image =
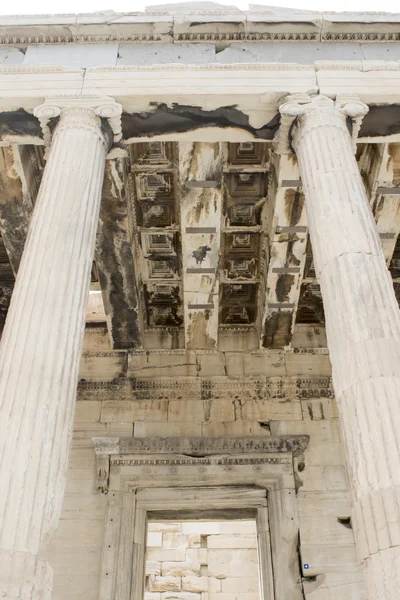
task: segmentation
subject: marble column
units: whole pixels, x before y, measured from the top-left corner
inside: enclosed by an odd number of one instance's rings
[[[45,138],[49,143],[51,130],[53,135],[44,174],[30,226],[0,346],[0,598],[11,600],[46,600],[51,597],[52,569],[41,557],[41,553],[57,526],[63,497],[74,412],[76,390],[85,323],[85,316],[106,156],[114,136],[112,128],[106,119],[117,120],[121,107],[111,99],[57,99],[57,105],[46,103],[36,109],[35,113],[45,128],[49,124]]]
[[[354,144],[362,118],[369,109],[355,98],[340,102],[321,96],[315,98],[291,97],[281,108],[283,136],[290,140],[298,160],[305,196],[308,221],[316,272],[320,283],[325,313],[328,343],[333,370],[333,382],[343,428],[345,449],[353,497],[352,521],[358,550],[366,577],[369,600],[398,600],[400,587],[400,314],[391,279],[385,263],[376,226],[354,154]]]

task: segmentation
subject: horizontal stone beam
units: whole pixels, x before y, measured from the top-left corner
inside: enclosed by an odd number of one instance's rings
[[[116,349],[136,348],[141,346],[141,336],[138,317],[138,304],[135,277],[135,272],[131,241],[129,236],[126,173],[125,158],[106,161],[106,165],[96,245],[96,261],[112,346]]]

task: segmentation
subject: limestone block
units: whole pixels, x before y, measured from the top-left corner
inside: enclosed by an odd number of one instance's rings
[[[101,403],[100,401],[79,401],[76,403],[75,416],[75,422],[84,422],[95,423],[100,421]]]
[[[326,348],[327,346],[326,331],[324,326],[308,325],[299,324],[294,326],[291,344],[293,348]]]
[[[258,555],[257,550],[253,549],[227,550],[229,549],[210,549],[208,553],[208,564],[214,563],[229,564],[234,561],[247,564],[250,563],[258,563]]]
[[[261,436],[270,435],[271,433],[267,427],[262,427],[258,421],[250,421],[236,420],[238,421],[222,422],[204,422],[202,429],[202,435],[212,437],[229,436]]]
[[[4,47],[0,48],[0,65],[10,65],[21,64],[24,59],[24,52],[18,48],[13,47]]]
[[[273,420],[297,420],[302,418],[301,409],[301,405],[298,400],[288,401],[279,401],[279,399],[257,400],[249,400],[243,399],[243,401],[237,403],[237,410],[238,418],[251,421],[261,421],[261,422]]]
[[[284,354],[282,351],[271,350],[271,351],[244,353],[226,352],[226,370],[228,377],[253,376],[261,376],[272,377],[285,376],[286,372]]]
[[[219,528],[219,532],[222,534],[239,535],[250,535],[257,536],[257,529],[255,519],[250,521],[223,521],[218,524]]]
[[[97,488],[95,482],[95,471],[94,466],[86,469],[69,469],[68,472],[65,494],[72,494],[93,493],[97,492]]]
[[[79,380],[109,381],[125,375],[126,367],[126,352],[94,353],[85,352],[82,356],[79,369]]]
[[[95,464],[95,457],[94,453],[93,448],[72,448],[70,452],[69,459],[69,469],[87,469],[94,468]]]
[[[233,579],[229,578],[221,581],[222,586],[222,593],[240,594],[241,593],[249,593],[260,594],[259,583],[258,578],[237,578]]]
[[[144,600],[161,600],[161,593],[159,592],[151,592],[145,591],[144,596]]]
[[[80,520],[87,519],[91,520],[96,519],[100,520],[104,518],[106,506],[106,499],[104,495],[96,493],[86,494],[81,493],[79,494],[65,494],[64,497],[61,518],[66,519]]]
[[[298,496],[298,504],[300,524],[300,535],[302,544],[324,544],[350,546],[354,541],[353,531],[346,524],[342,524],[338,519],[346,519],[350,517],[351,513],[351,506],[350,497],[348,492],[335,492],[315,493],[299,491]]]
[[[108,331],[106,327],[102,328],[98,327],[86,327],[85,331],[83,347],[83,351],[107,351],[111,351],[111,346]]]
[[[153,400],[121,401],[107,400],[102,402],[101,416],[100,418],[101,422],[120,422],[151,421],[159,421],[166,420],[168,412],[168,401],[162,400]]]
[[[204,405],[205,419],[206,421],[215,422],[227,422],[235,420],[235,411],[233,403],[231,399],[221,399],[218,398],[210,400],[203,400]]]
[[[205,420],[205,410],[204,403],[200,400],[172,400],[169,402],[168,417],[168,421],[192,421],[201,422]]]
[[[242,563],[238,561],[233,561],[229,563],[210,562],[208,566],[208,576],[218,579],[235,578],[253,578],[257,579],[259,576],[259,567],[257,563]]]
[[[332,420],[306,421],[292,421],[288,420],[282,421],[271,421],[270,423],[271,435],[310,435],[310,442],[308,447],[309,449],[310,444],[318,445],[322,442],[340,442],[339,427],[338,419],[330,419]]]
[[[73,553],[58,552],[58,544],[51,543],[48,549],[45,553],[47,560],[51,560],[51,563],[55,578],[67,576],[72,579],[73,578],[87,575],[89,577],[95,576],[100,577],[101,559],[101,548],[87,548],[83,547],[74,549]]]
[[[305,455],[307,464],[311,466],[318,465],[332,465],[336,466],[345,464],[343,447],[341,443],[329,442],[322,442],[319,444],[311,445],[311,447],[307,448]]]
[[[182,522],[182,532],[186,534],[217,534],[220,532],[220,528],[221,524],[213,521],[209,522],[204,521],[204,522],[200,521],[196,523],[190,522]]]
[[[186,551],[186,555],[188,559],[195,563],[199,563],[201,565],[207,565],[208,563],[209,551],[205,548],[196,549],[188,548]]]
[[[208,590],[209,594],[214,595],[212,594],[217,594],[221,593],[222,589],[222,584],[221,579],[213,578],[214,577],[209,577],[208,582]]]
[[[55,548],[59,552],[72,555],[75,552],[81,552],[83,548],[87,551],[91,550],[101,552],[101,546],[103,538],[104,518],[99,520],[91,519],[82,520],[68,519],[61,519],[56,533],[52,540],[53,552]]]
[[[74,426],[72,443],[72,447],[84,447],[93,448],[93,437],[104,437],[108,436],[113,437],[132,437],[133,431],[133,423],[95,423],[75,422]]]
[[[204,576],[199,577],[191,576],[182,577],[182,590],[193,592],[208,592],[208,577]]]
[[[163,537],[161,532],[148,532],[147,536],[147,540],[146,543],[148,548],[161,548],[163,545]]]
[[[98,596],[98,575],[85,575],[70,577],[72,576],[58,575],[54,580],[52,598],[54,600],[65,600],[67,590],[67,598],[70,600],[81,600],[82,596],[86,600],[97,600]]]
[[[330,545],[310,544],[301,544],[301,554],[302,564],[308,564],[309,568],[306,572],[306,576],[314,576],[322,573],[352,571],[360,569],[355,545],[354,543],[348,546],[340,545],[334,546]]]
[[[196,437],[202,435],[203,425],[201,422],[193,422],[189,421],[179,422],[146,422],[143,421],[134,423],[134,437]]]
[[[348,491],[348,485],[345,467],[344,465],[336,465],[312,466],[304,462],[304,455],[295,459],[296,478],[300,484],[301,491],[320,491],[338,490]]]
[[[110,422],[112,423],[107,423],[107,435],[111,437],[132,437],[133,433],[133,423],[123,423],[125,422],[120,423],[116,422],[116,423]]]
[[[180,523],[166,522],[151,522],[151,520],[148,524],[148,531],[151,532],[180,532],[182,527]]]
[[[163,548],[178,548],[178,547],[182,550],[188,546],[188,538],[185,534],[181,533],[164,533],[162,536],[162,544]]]
[[[164,43],[156,43],[127,44],[120,44],[119,47],[117,65],[139,65],[143,66],[161,64],[207,64],[215,62],[215,45],[207,43],[201,44],[188,44],[182,43],[178,44]]]
[[[92,437],[101,437],[105,436],[110,435],[108,431],[108,424],[104,423],[79,422],[75,422],[74,425],[73,430],[72,447],[77,448],[81,447],[85,448],[93,448],[93,444]]]
[[[175,576],[179,577],[192,576],[200,576],[201,571],[200,564],[186,559],[186,562],[178,562],[180,563],[166,561],[162,563],[162,576]]]
[[[301,402],[303,417],[306,420],[321,420],[325,419],[338,418],[339,415],[336,400],[329,398],[311,398],[313,399],[302,400]]]
[[[205,377],[226,376],[225,359],[225,354],[222,352],[203,352],[199,351],[195,354],[197,358],[198,374],[201,377]]]
[[[154,592],[181,591],[181,577],[165,576],[167,577],[161,576],[150,575],[149,580],[149,587],[150,591]]]
[[[128,357],[128,376],[133,377],[147,378],[164,377],[197,377],[197,368],[196,353],[193,351],[182,351],[167,352],[159,351],[131,353]]]
[[[75,44],[29,45],[26,52],[24,60],[24,64],[62,65],[66,67],[77,68],[85,68],[110,65],[111,66],[116,64],[118,49],[118,44],[99,44]]]
[[[321,60],[337,61],[344,60],[363,60],[364,54],[360,44],[340,42],[340,44],[327,42],[318,44],[314,42],[280,42],[274,41],[273,44],[267,42],[249,43],[233,43],[216,55],[216,62],[221,63],[252,63],[256,62],[267,63],[285,62],[289,63],[308,64],[314,64],[316,56]],[[309,22],[313,21],[313,25],[317,30],[314,19],[310,15]],[[257,20],[261,20],[262,15],[257,15]],[[250,22],[251,14],[247,17]],[[371,44],[371,46],[377,46],[377,44]],[[398,56],[395,52],[393,56]]]
[[[146,560],[145,567],[145,574],[148,575],[161,575],[161,563],[156,561],[150,561]]]
[[[196,533],[194,533],[188,535],[188,547],[191,548],[200,548],[201,544],[201,538],[200,534]]]
[[[234,596],[235,600],[260,600],[260,594],[258,591],[253,593],[235,593]],[[232,600],[232,592],[226,593],[219,592],[221,593],[215,593],[209,594],[209,600]]]
[[[319,600],[326,597],[330,600],[365,600],[365,587],[362,575],[361,568],[348,572],[326,573],[316,576],[315,581],[303,581],[303,587],[306,598],[313,600]]]
[[[185,553],[174,549],[152,548],[148,548],[146,556],[148,560],[152,561],[167,562],[165,561],[178,562],[185,561],[186,559]],[[162,567],[162,575],[171,574],[169,573],[164,573],[164,564]]]
[[[326,376],[331,376],[332,368],[328,354],[295,353],[286,353],[285,356],[286,374],[290,377],[295,376],[317,376],[321,377]]]
[[[257,541],[255,535],[226,535],[221,534],[219,535],[211,535],[207,537],[207,547],[211,549],[228,549],[232,548],[236,549],[249,548],[257,548]]]
[[[162,600],[200,600],[201,597],[200,594],[193,593],[189,592],[184,592],[180,591],[182,592],[165,592],[161,594],[161,596]]]

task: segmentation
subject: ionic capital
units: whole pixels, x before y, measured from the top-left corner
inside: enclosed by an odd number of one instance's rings
[[[61,130],[69,127],[77,127],[91,130],[97,133],[101,130],[101,119],[106,119],[112,131],[111,140],[106,138],[103,133],[104,142],[109,146],[121,140],[122,136],[121,116],[123,107],[112,98],[107,96],[98,97],[100,96],[64,96],[60,97],[56,96],[46,98],[44,103],[38,106],[34,110],[34,114],[39,120],[42,128],[46,150],[50,147],[52,136],[52,131],[50,125],[51,119],[60,117],[60,121],[57,125],[57,130]]]
[[[322,126],[330,125],[344,129],[348,132],[347,124],[349,118],[352,124],[351,135],[354,152],[356,148],[356,144],[363,117],[369,110],[368,106],[361,102],[357,95],[338,95],[335,101],[328,97],[323,95],[312,97],[305,94],[297,94],[287,97],[285,102],[280,106],[281,122],[279,130],[275,140],[275,149],[278,154],[289,154],[293,153],[301,136],[310,129]]]

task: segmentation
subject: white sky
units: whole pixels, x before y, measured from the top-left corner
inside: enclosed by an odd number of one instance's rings
[[[165,3],[159,0],[56,0],[14,0],[10,1],[0,0],[0,15],[13,14],[46,14],[88,12],[107,10],[114,10],[120,12],[129,12],[142,11],[146,6],[159,5]],[[251,4],[323,11],[367,11],[400,12],[400,5],[394,0],[250,0]],[[219,0],[219,4],[234,5],[243,10],[248,10],[249,0]],[[173,0],[175,4],[180,3],[186,0]]]

